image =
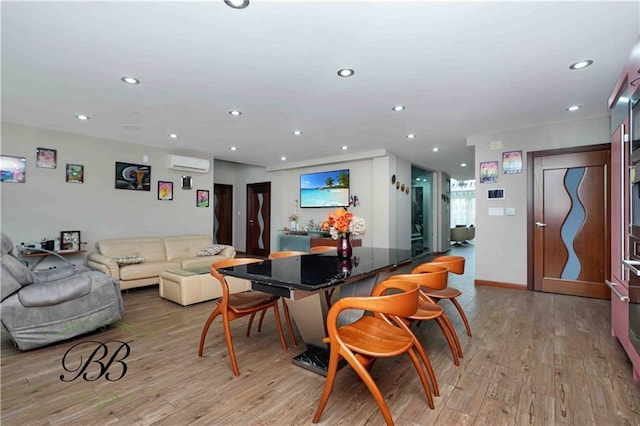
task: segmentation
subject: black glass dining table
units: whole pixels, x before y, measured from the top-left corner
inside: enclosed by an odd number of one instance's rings
[[[288,298],[287,304],[291,315],[307,348],[303,353],[293,358],[294,364],[326,376],[328,361],[328,346],[321,341],[327,336],[326,323],[328,307],[324,292],[334,288],[337,294],[333,297],[368,296],[382,275],[411,262],[411,250],[368,247],[353,247],[353,256],[349,259],[339,259],[336,251],[329,251],[263,261],[255,263],[219,269],[227,275],[250,280],[252,290],[260,291]],[[356,310],[348,310],[343,312],[339,318],[339,324],[351,323],[361,317],[364,312]]]

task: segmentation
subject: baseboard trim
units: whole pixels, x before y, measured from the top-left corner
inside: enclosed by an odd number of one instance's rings
[[[499,282],[495,281],[480,280],[476,279],[473,284],[476,286],[486,286],[491,287],[506,288],[520,290],[527,290],[526,286],[510,283]]]

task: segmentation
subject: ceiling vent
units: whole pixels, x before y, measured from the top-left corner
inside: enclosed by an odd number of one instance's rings
[[[210,166],[210,161],[206,159],[195,158],[176,155],[169,155],[169,169],[184,171],[196,173],[208,173]]]

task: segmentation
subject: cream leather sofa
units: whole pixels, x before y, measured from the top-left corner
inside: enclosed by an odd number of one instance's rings
[[[187,235],[185,236],[155,237],[125,238],[101,240],[96,243],[97,252],[90,253],[87,258],[86,266],[92,269],[100,271],[118,280],[122,289],[158,284],[160,280],[160,275],[163,271],[205,267],[221,260],[234,258],[236,254],[235,248],[231,246],[225,246],[221,252],[212,256],[196,256],[199,250],[214,245],[211,238],[206,235]],[[133,264],[119,265],[114,258],[139,255],[145,260],[140,263]]]

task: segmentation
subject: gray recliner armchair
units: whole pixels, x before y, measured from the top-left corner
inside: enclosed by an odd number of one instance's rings
[[[0,306],[1,323],[19,350],[28,350],[71,338],[98,329],[121,319],[124,311],[119,282],[106,274],[83,267],[70,266],[40,271],[31,271],[13,252],[13,244],[8,236],[2,231],[0,266],[1,301]]]

